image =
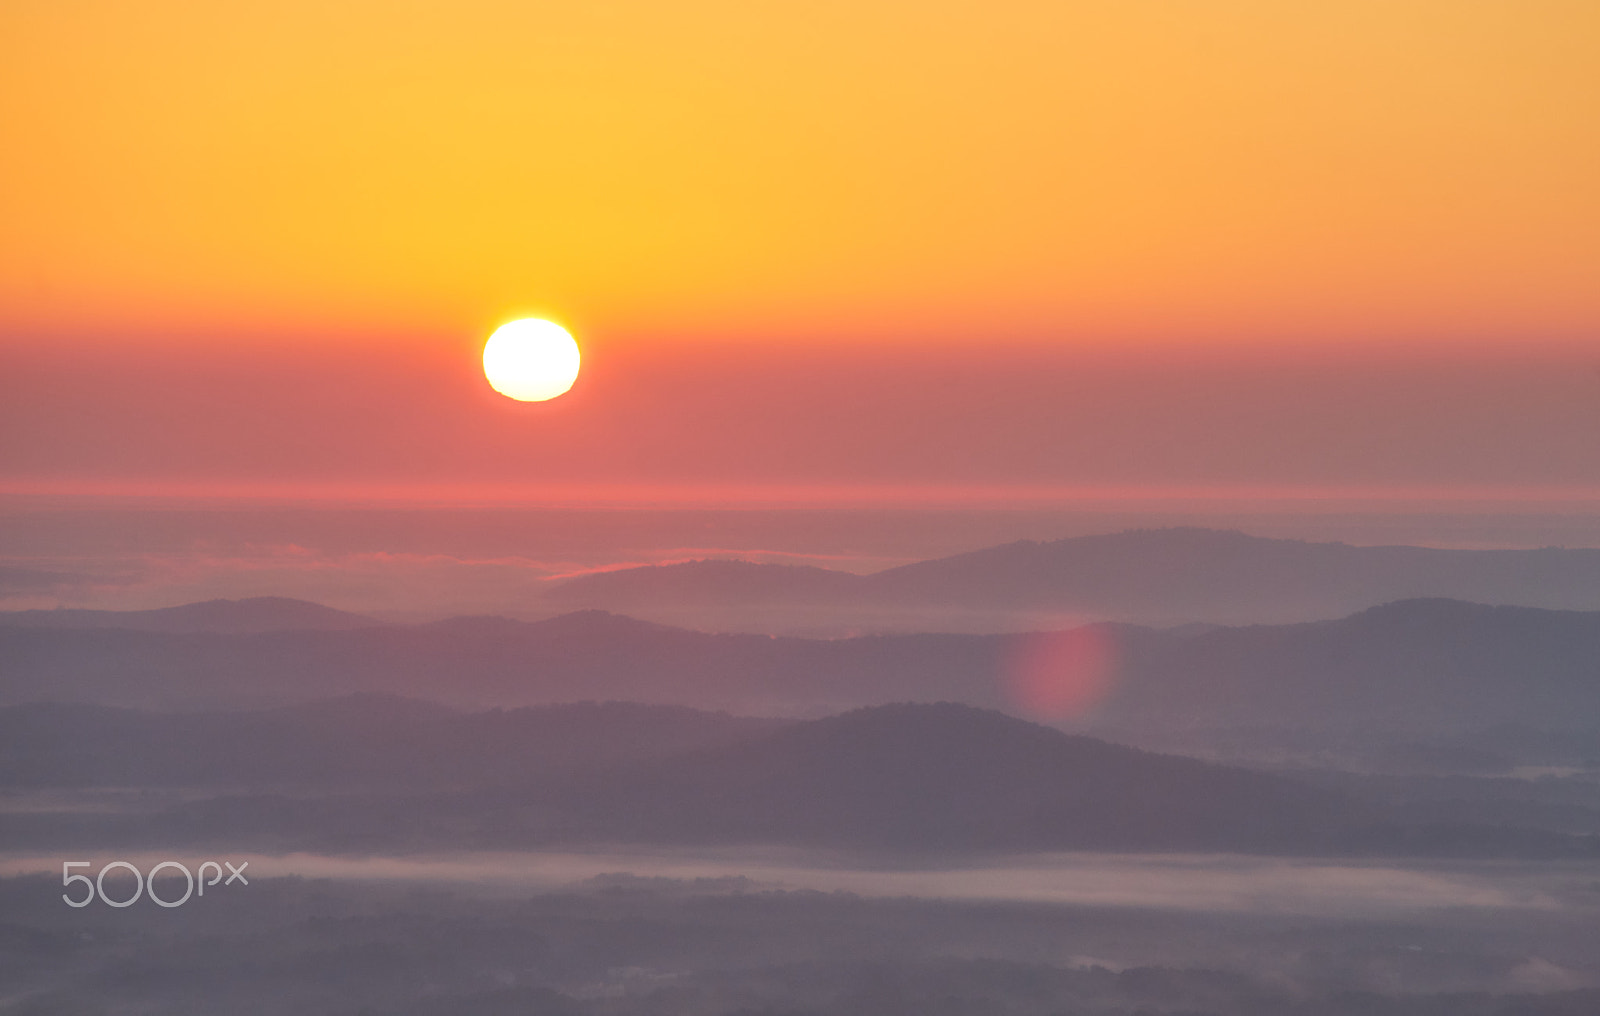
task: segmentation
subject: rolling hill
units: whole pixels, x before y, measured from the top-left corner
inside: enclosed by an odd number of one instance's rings
[[[353,693],[387,693],[434,700],[461,707],[516,706],[608,699],[720,709],[752,715],[812,716],[897,701],[953,701],[1045,718],[1018,684],[1022,669],[1043,658],[1048,681],[1061,636],[1051,634],[874,636],[832,640],[713,634],[668,628],[599,612],[581,612],[534,624],[486,617],[336,631],[178,634],[124,630],[0,627],[0,705],[49,700],[186,711],[282,705]],[[1336,621],[1170,631],[1106,624],[1088,630],[1105,651],[1105,692],[1065,719],[1141,733],[1270,725],[1316,733],[1443,737],[1507,723],[1554,731],[1600,729],[1600,613],[1485,606],[1446,600],[1413,600],[1373,608]]]
[[[219,599],[164,608],[125,611],[65,609],[0,612],[0,626],[61,629],[112,628],[140,631],[175,633],[212,632],[234,634],[285,631],[338,631],[377,626],[384,622],[307,601],[281,597],[254,597],[236,600]]]
[[[864,851],[902,858],[1067,850],[1558,857],[1593,857],[1597,838],[1550,826],[1551,808],[1513,809],[1534,824],[1506,824],[1505,806],[1482,808],[1495,822],[1391,802],[1330,785],[1130,748],[954,703],[890,704],[803,722],[749,720],[682,709],[612,703],[464,714],[413,701],[359,697],[251,713],[156,714],[89,706],[26,706],[0,710],[0,784],[13,796],[31,793],[55,807],[11,809],[0,847],[10,849],[165,846],[335,851],[564,848],[608,845],[697,846],[767,845]]]
[[[1229,531],[1174,527],[1042,542],[1023,541],[861,576],[818,568],[730,561],[702,561],[619,570],[570,579],[547,594],[562,609],[595,608],[704,627],[774,631],[853,627],[882,630],[1006,630],[1053,615],[1153,625],[1279,623],[1335,618],[1380,603],[1413,598],[1444,598],[1555,609],[1600,610],[1600,549],[1466,550],[1395,546],[1366,547],[1257,537]]]

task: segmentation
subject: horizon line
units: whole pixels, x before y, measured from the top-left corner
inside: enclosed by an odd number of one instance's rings
[[[1250,502],[1302,507],[1315,502],[1337,502],[1347,507],[1363,502],[1386,506],[1450,504],[1461,508],[1477,502],[1503,508],[1507,502],[1566,505],[1600,501],[1600,486],[1480,484],[1387,485],[1377,484],[1004,484],[914,483],[892,484],[808,483],[545,483],[444,482],[434,483],[307,481],[208,481],[147,479],[91,480],[0,478],[0,499],[31,501],[137,502],[148,506],[176,502],[277,505],[302,503],[428,507],[631,508],[767,509],[784,508],[1050,508],[1085,504],[1204,502]]]

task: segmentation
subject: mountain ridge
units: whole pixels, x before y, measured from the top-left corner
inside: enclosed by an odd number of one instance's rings
[[[300,599],[270,596],[235,599],[214,599],[161,608],[137,610],[95,610],[72,608],[0,612],[0,626],[47,628],[119,628],[128,630],[179,633],[213,632],[235,634],[281,631],[336,631],[384,625],[380,620]]]
[[[50,699],[186,711],[278,705],[355,692],[388,692],[469,707],[515,706],[598,698],[802,717],[897,701],[954,701],[1023,715],[1132,731],[1134,738],[1183,730],[1270,726],[1322,730],[1332,735],[1443,737],[1506,722],[1552,730],[1600,728],[1600,613],[1494,606],[1428,598],[1385,605],[1329,621],[1167,631],[1105,623],[1056,633],[876,635],[834,640],[695,632],[592,611],[538,622],[478,621],[353,629],[232,634],[0,627],[0,704]],[[1072,670],[1087,644],[1107,668],[1066,712],[1042,712],[1027,688],[1085,679]]]
[[[1400,599],[1440,597],[1561,609],[1600,610],[1600,549],[1464,550],[1396,545],[1376,546],[1258,537],[1231,530],[1174,527],[1040,541],[1022,540],[860,575],[805,566],[709,560],[621,569],[567,580],[546,593],[547,602],[565,607],[587,606],[663,617],[691,606],[749,624],[762,624],[761,614],[825,606],[847,618],[850,610],[870,619],[873,611],[907,611],[926,620],[938,620],[941,612],[977,612],[980,617],[1033,612],[1071,613],[1083,619],[1118,620],[1162,626],[1190,623],[1281,623],[1343,616],[1373,604]]]
[[[1109,743],[957,703],[891,703],[806,721],[762,720],[634,703],[576,703],[533,709],[462,714],[427,702],[364,697],[252,713],[162,714],[88,706],[28,706],[0,709],[0,783],[11,794],[39,792],[67,801],[76,787],[101,808],[10,812],[4,839],[7,849],[84,846],[269,844],[274,849],[328,851],[557,848],[630,844],[664,846],[772,846],[850,850],[906,859],[1072,850],[1222,852],[1296,856],[1591,857],[1600,838],[1561,829],[1561,814],[1523,809],[1534,825],[1454,819],[1452,808],[1413,820],[1403,803],[1357,781],[1296,778]],[[103,807],[110,787],[124,788],[111,808]]]

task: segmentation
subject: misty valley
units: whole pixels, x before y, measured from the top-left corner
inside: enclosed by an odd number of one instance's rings
[[[1478,585],[1562,571],[1568,598],[1590,596],[1588,553],[1510,559],[1459,552],[1402,598],[1322,621],[1157,624],[1161,611],[1186,608],[1139,555],[1099,565],[1098,589],[1121,590],[1123,614],[1060,631],[878,631],[842,637],[672,627],[587,605],[537,621],[476,617],[393,624],[292,599],[216,601],[154,611],[26,611],[0,616],[0,1013],[605,1014],[1222,1014],[1563,1016],[1600,1008],[1600,612],[1537,606],[1488,606],[1449,596],[1448,573]],[[960,580],[899,589],[896,623],[967,583],[1031,610],[1082,595],[1084,556],[1177,541],[1206,554],[1247,548],[1249,570],[1210,568],[1238,605],[1272,600],[1299,566],[1302,591],[1359,586],[1339,548],[1172,530],[1092,545],[1019,545],[951,560]],[[661,605],[758,599],[747,572],[667,566],[551,594],[643,597]],[[765,619],[795,606],[787,572],[764,570]],[[859,589],[833,602],[862,626],[886,615]],[[1381,586],[1399,574],[1382,554],[1360,554],[1356,570]]]
[[[287,857],[277,874],[176,909],[63,906],[58,874],[13,875],[0,883],[6,917],[4,959],[8,1012],[158,1012],[457,1013],[667,1014],[796,1013],[853,1014],[1270,1013],[1578,1016],[1594,1011],[1592,932],[1600,899],[1591,871],[1499,866],[1477,881],[1453,873],[1339,871],[1316,894],[1321,900],[1284,901],[1234,872],[1239,897],[1225,902],[1211,892],[1162,900],[1142,889],[1152,877],[1168,888],[1199,887],[1218,874],[1213,864],[1170,857],[1167,868],[1102,860],[1073,872],[1073,883],[1096,879],[1101,899],[1090,901],[941,897],[936,882],[910,893],[881,870],[843,880],[853,888],[830,887],[830,874],[773,864],[769,858],[648,859],[606,856],[524,880],[505,856],[437,872],[381,870],[360,876],[310,857]],[[1374,897],[1421,877],[1438,896],[1377,903]],[[993,871],[950,872],[948,882],[980,881]],[[755,876],[685,874],[718,868],[753,871]],[[1483,891],[1497,878],[1517,883],[1515,890]]]

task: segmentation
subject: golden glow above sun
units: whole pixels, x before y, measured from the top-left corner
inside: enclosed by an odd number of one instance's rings
[[[486,378],[494,389],[507,397],[520,401],[545,401],[561,395],[571,388],[580,370],[580,350],[574,338],[561,326],[543,319],[528,318],[511,321],[497,329],[488,340],[483,351],[483,365]]]

